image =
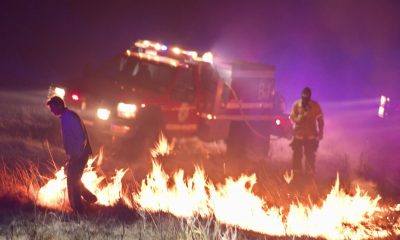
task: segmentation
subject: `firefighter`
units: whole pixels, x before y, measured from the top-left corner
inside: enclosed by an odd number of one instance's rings
[[[290,144],[293,150],[292,165],[295,175],[303,172],[303,166],[302,162],[303,152],[305,156],[305,173],[311,176],[313,176],[315,172],[315,155],[318,148],[319,142],[323,138],[324,126],[323,114],[320,105],[315,101],[311,99],[311,89],[307,87],[302,90],[301,99],[294,102],[290,115],[293,125],[293,140]]]
[[[66,163],[66,170],[68,194],[69,201],[72,209],[77,213],[82,213],[84,209],[81,200],[81,195],[89,203],[93,203],[97,201],[97,197],[86,188],[81,181],[82,174],[89,157],[92,152],[85,126],[78,115],[74,112],[65,107],[64,101],[59,96],[53,96],[47,103],[52,113],[56,116],[60,117],[62,130],[62,135],[65,152],[68,156],[68,159]]]

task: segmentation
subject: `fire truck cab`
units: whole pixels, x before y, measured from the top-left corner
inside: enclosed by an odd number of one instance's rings
[[[268,154],[270,134],[280,137],[290,137],[291,127],[288,115],[284,113],[284,100],[275,90],[275,66],[238,61],[228,61],[216,58],[209,52],[201,53],[147,40],[138,40],[122,54],[115,58],[111,65],[102,69],[103,73],[111,66],[111,74],[98,74],[74,84],[62,87],[56,86],[50,87],[50,95],[62,95],[67,105],[79,112],[86,125],[109,135],[121,137],[136,136],[140,142],[148,142],[143,147],[150,147],[156,140],[161,131],[169,138],[191,137],[196,136],[205,141],[210,141],[222,139],[226,141],[228,152],[239,157],[264,158]]]

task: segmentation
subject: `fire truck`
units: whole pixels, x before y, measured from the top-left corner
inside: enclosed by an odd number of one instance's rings
[[[117,138],[131,138],[136,147],[146,149],[155,143],[161,131],[167,138],[197,137],[204,141],[225,140],[228,154],[242,158],[250,158],[254,160],[265,158],[268,152],[271,136],[291,138],[291,123],[285,111],[285,100],[275,91],[275,67],[272,65],[222,59],[214,56],[211,52],[200,52],[181,48],[177,46],[168,46],[161,43],[147,40],[138,40],[128,49],[114,58],[96,71],[89,72],[84,78],[64,85],[51,85],[48,96],[57,95],[63,97],[68,107],[78,111],[90,131],[101,132]]]

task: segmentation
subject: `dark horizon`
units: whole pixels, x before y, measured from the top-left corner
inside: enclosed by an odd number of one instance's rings
[[[244,3],[239,1],[200,2],[194,1],[175,1],[168,3],[161,1],[136,3],[127,1],[119,1],[107,4],[103,3],[74,1],[37,3],[33,1],[25,1],[5,3],[1,10],[2,52],[0,71],[1,89],[44,88],[52,82],[59,82],[78,77],[85,68],[97,66],[128,47],[134,40],[147,38],[194,49],[209,50],[222,57],[241,59],[276,65],[277,71],[277,88],[289,102],[296,99],[304,86],[310,86],[313,90],[313,96],[322,101],[339,101],[374,98],[382,94],[399,97],[400,89],[400,13],[400,2],[392,0],[378,1],[277,1],[273,0]]]

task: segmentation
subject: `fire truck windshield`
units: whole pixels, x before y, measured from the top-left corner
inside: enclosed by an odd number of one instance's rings
[[[121,64],[121,83],[129,87],[138,87],[149,90],[154,91],[161,93],[165,91],[170,84],[173,78],[174,73],[177,69],[165,64],[147,61],[141,60],[134,58],[130,58],[128,59],[122,59]]]

